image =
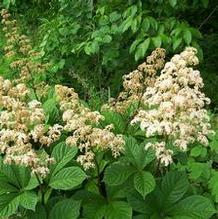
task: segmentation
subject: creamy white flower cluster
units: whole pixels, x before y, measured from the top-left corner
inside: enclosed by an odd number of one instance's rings
[[[10,65],[11,68],[16,70],[19,74],[19,78],[15,80],[19,83],[24,82],[30,81],[28,80],[33,80],[33,74],[43,74],[50,65],[51,64],[47,63],[43,64],[42,62],[37,60],[39,58],[40,54],[37,52],[33,50],[30,39],[25,35],[21,35],[16,20],[12,20],[11,15],[6,9],[2,9],[1,12],[2,19],[1,23],[3,24],[3,30],[5,34],[6,42],[6,44],[4,48],[5,53],[5,57],[9,57],[9,58],[13,57],[13,60]]]
[[[56,91],[57,99],[59,100],[60,106],[63,112],[62,118],[65,123],[64,130],[70,133],[70,136],[66,140],[66,144],[70,146],[76,146],[80,149],[81,155],[78,156],[77,160],[86,170],[95,166],[95,151],[99,149],[100,150],[111,150],[113,156],[117,157],[123,149],[124,141],[121,135],[115,135],[111,130],[113,126],[107,126],[104,128],[98,128],[99,122],[105,118],[98,112],[96,111],[93,112],[80,103],[78,96],[73,89],[65,86],[56,85],[55,89]]]
[[[124,89],[119,95],[116,99],[112,98],[109,100],[109,104],[104,105],[101,110],[105,110],[109,109],[120,113],[124,113],[128,107],[137,102],[140,102],[143,94],[147,86],[151,86],[154,84],[156,75],[159,70],[163,68],[164,64],[165,54],[165,50],[161,48],[157,48],[152,52],[150,56],[147,57],[145,62],[139,65],[136,70],[133,71],[128,74],[123,76],[123,87]]]
[[[141,109],[132,121],[131,124],[139,123],[142,130],[145,131],[146,137],[158,136],[159,142],[153,143],[149,143],[146,145],[146,149],[150,147],[155,149],[157,158],[165,165],[167,165],[172,162],[172,156],[173,152],[169,147],[174,146],[183,151],[186,151],[189,144],[196,142],[196,141],[204,145],[208,145],[208,140],[207,136],[212,133],[211,127],[209,121],[209,117],[206,109],[203,108],[210,103],[210,99],[206,97],[200,90],[203,86],[203,81],[198,70],[194,70],[191,66],[198,65],[198,59],[196,55],[197,51],[195,48],[189,47],[179,54],[174,55],[170,61],[166,63],[160,75],[156,80],[153,86],[147,88],[142,97],[143,103],[147,110]]]
[[[63,127],[59,125],[49,126],[45,125],[45,115],[40,102],[36,100],[30,101],[28,97],[30,91],[25,84],[21,84],[13,85],[10,80],[5,80],[0,76],[0,105],[1,109],[0,114],[0,151],[4,157],[4,163],[9,164],[15,163],[17,165],[23,165],[31,168],[33,173],[36,173],[43,177],[47,175],[49,171],[48,166],[49,163],[53,162],[53,159],[46,154],[40,153],[40,150],[44,144],[47,146],[60,138]]]

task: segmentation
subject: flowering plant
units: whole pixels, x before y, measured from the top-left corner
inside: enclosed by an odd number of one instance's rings
[[[165,62],[165,49],[158,48],[134,71],[124,77],[123,90],[117,98],[110,99],[108,103],[102,106],[101,111],[92,111],[87,104],[83,102],[73,88],[62,85],[46,85],[43,94],[41,81],[35,80],[35,74],[45,71],[44,66],[32,57],[31,46],[26,46],[20,50],[24,37],[20,37],[14,25],[17,22],[9,22],[10,15],[3,9],[2,14],[6,32],[11,32],[8,37],[6,51],[7,57],[16,56],[20,51],[23,55],[17,60],[11,59],[10,68],[18,67],[16,76],[10,80],[0,76],[0,150],[1,154],[0,165],[0,218],[38,218],[47,219],[66,218],[109,219],[172,218],[209,219],[217,213],[214,203],[218,202],[217,183],[218,174],[215,167],[217,148],[217,135],[212,131],[209,114],[205,107],[210,102],[201,90],[203,82],[199,71],[192,68],[198,64],[197,52],[195,48],[189,47],[179,54],[173,56],[169,62]],[[29,42],[25,36],[25,42]]]

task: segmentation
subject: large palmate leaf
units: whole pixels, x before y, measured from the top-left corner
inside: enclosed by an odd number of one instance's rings
[[[17,193],[12,193],[8,194],[4,194],[0,196],[0,217],[7,217],[14,214],[16,212],[19,205],[19,198]]]
[[[194,195],[189,197],[188,197],[181,201],[173,207],[170,213],[171,216],[173,216],[173,219],[187,218],[188,219],[209,219],[216,211],[212,203],[208,198],[198,195]]]
[[[151,192],[155,189],[155,180],[153,176],[150,172],[140,171],[134,175],[134,186],[137,191],[145,198],[145,196]]]
[[[153,151],[151,150],[145,150],[144,148],[144,144],[138,144],[135,138],[131,137],[127,137],[129,138],[126,138],[125,151],[124,150],[125,155],[129,162],[130,162],[137,167],[141,169],[142,169],[152,161],[155,159],[155,155]]]
[[[60,142],[62,143],[57,144],[54,148],[51,155],[55,160],[56,161],[52,168],[53,169],[52,174],[54,174],[64,167],[64,166],[74,158],[77,152],[77,147],[73,146],[72,147],[66,146],[65,142]]]
[[[124,163],[118,162],[117,162],[107,167],[107,168],[105,172],[104,178],[104,182],[105,182],[109,185],[120,185],[126,181],[135,171],[130,165]]]
[[[55,189],[57,189],[66,190],[71,189],[79,185],[85,180],[86,176],[86,175],[81,168],[77,167],[69,167],[62,169],[50,178],[49,186]]]
[[[19,196],[19,204],[26,209],[32,210],[35,211],[35,208],[38,201],[38,197],[34,192],[26,191],[24,192],[20,195]]]
[[[217,171],[213,171],[212,174],[211,179],[210,177],[209,183],[208,185],[210,190],[211,190],[212,195],[214,196],[215,202],[218,202],[218,173]]]
[[[164,201],[164,205],[165,207],[170,206],[175,203],[182,198],[187,191],[189,187],[189,183],[186,174],[183,172],[168,172],[164,177],[161,183],[161,190],[163,194]]]
[[[127,202],[121,201],[114,201],[110,203],[109,203],[106,210],[105,215],[105,219],[132,219],[132,209]]]
[[[85,218],[90,219],[94,219],[92,218],[99,219],[103,219],[105,214],[106,208],[107,207],[106,202],[102,197],[98,196],[98,197],[90,199],[83,206],[83,213]]]
[[[106,125],[113,124],[114,126],[114,132],[117,133],[123,133],[124,130],[126,125],[125,126],[125,122],[121,115],[115,112],[111,111],[106,111],[102,113],[105,118],[103,122]]]
[[[72,199],[65,199],[67,200],[62,200],[56,203],[52,209],[49,215],[49,219],[59,219],[64,217],[64,219],[77,219],[79,217],[80,213],[80,206],[81,202],[80,201],[76,201]]]

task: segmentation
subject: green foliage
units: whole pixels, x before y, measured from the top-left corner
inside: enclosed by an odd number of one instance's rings
[[[129,124],[136,111],[136,106],[132,105],[123,115],[109,110],[102,113],[105,118],[97,127],[102,127],[113,124],[113,133],[124,135],[125,142],[124,149],[119,157],[114,159],[109,151],[92,150],[96,157],[95,162],[96,168],[89,170],[85,170],[77,163],[77,158],[83,150],[75,145],[68,146],[64,143],[68,135],[64,132],[59,141],[53,144],[48,148],[44,148],[40,145],[39,153],[49,155],[55,159],[55,163],[49,165],[50,172],[44,180],[36,174],[31,176],[30,170],[25,167],[0,163],[0,218],[45,219],[65,218],[70,219],[176,219],[204,219],[217,218],[218,188],[218,136],[216,115],[213,119],[216,134],[209,139],[210,143],[208,147],[198,144],[191,145],[189,150],[183,153],[175,152],[174,161],[168,168],[161,166],[156,159],[155,152],[151,149],[145,150],[146,142],[155,142],[158,138],[146,138],[142,132]],[[212,97],[212,107],[216,107],[218,100],[216,92],[217,80],[216,72],[217,66],[217,33],[212,33],[202,24],[202,20],[198,14],[208,15],[215,5],[207,0],[182,1],[174,0],[159,1],[149,0],[126,1],[118,0],[114,1],[58,0],[45,1],[39,0],[2,0],[1,5],[9,9],[24,31],[26,27],[31,29],[28,33],[34,42],[34,48],[41,51],[40,62],[51,62],[50,68],[41,76],[35,76],[34,81],[43,81],[51,85],[48,95],[41,99],[46,116],[46,125],[62,124],[61,115],[54,93],[54,84],[59,83],[69,86],[73,86],[83,98],[83,103],[94,110],[99,110],[104,100],[108,99],[120,90],[122,75],[134,68],[148,54],[156,47],[164,47],[167,51],[167,56],[172,53],[178,52],[186,46],[195,46],[199,52],[199,56],[202,61],[204,52],[204,61],[201,66],[206,84],[205,92]],[[16,77],[16,72],[11,70],[10,66],[11,60],[4,57],[4,51],[0,50],[0,69],[1,75],[7,78],[12,79]],[[37,99],[33,85],[27,84],[33,89],[30,98]],[[216,27],[216,22],[210,22],[209,26],[213,31]],[[1,32],[0,44],[3,49],[5,42]]]
[[[82,80],[88,81],[89,90],[93,86],[99,90],[111,88],[113,94],[119,90],[119,86],[117,82],[120,82],[122,75],[136,66],[137,62],[141,60],[156,47],[161,47],[166,48],[169,53],[180,51],[184,46],[191,45],[197,47],[201,55],[202,53],[199,43],[202,36],[196,25],[192,25],[192,19],[188,20],[181,18],[180,14],[186,11],[187,14],[194,11],[197,14],[207,6],[208,2],[200,0],[182,2],[173,0],[169,1],[143,1],[139,0],[135,1],[101,1],[101,2],[77,0],[52,0],[49,4],[33,0],[24,2],[7,0],[7,6],[12,6],[16,3],[16,9],[23,12],[29,6],[30,8],[34,6],[35,10],[27,12],[27,17],[36,25],[32,27],[37,34],[36,47],[40,49],[44,60],[52,60],[53,64],[49,71],[48,77],[51,82],[61,81],[70,85],[76,74]],[[33,16],[34,16],[38,11],[42,16],[37,24]],[[85,89],[76,80],[77,86],[77,90]],[[84,91],[86,96],[88,91]]]
[[[81,205],[80,201],[76,201],[72,199],[64,199],[66,200],[62,200],[56,203],[52,209],[49,215],[49,219],[58,219],[63,217],[63,215],[65,219],[77,219],[80,214],[80,205]]]
[[[49,186],[55,189],[59,189],[66,190],[71,189],[81,184],[86,177],[85,173],[78,167],[66,167],[68,168],[64,168],[55,174],[51,176],[49,184]]]

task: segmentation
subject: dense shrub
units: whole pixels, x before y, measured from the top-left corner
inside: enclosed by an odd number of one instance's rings
[[[199,17],[194,22],[192,19],[197,10],[203,13],[207,12],[208,1],[172,1],[87,1],[53,0],[49,1],[3,0],[2,5],[10,9],[12,16],[5,8],[1,12],[2,18],[0,84],[0,218],[45,219],[67,218],[96,219],[206,219],[218,217],[217,207],[218,199],[217,181],[218,177],[218,128],[215,110],[217,97],[210,81],[216,86],[216,79],[212,76],[216,70],[216,34],[207,33],[207,37],[212,39],[207,49],[199,31],[196,27]],[[199,28],[204,32],[207,19],[200,24]],[[211,106],[207,94],[214,98]],[[203,58],[202,48],[206,54],[214,53]],[[201,60],[202,77],[198,69]],[[210,15],[216,11],[216,4]],[[41,19],[35,20],[39,14]],[[202,79],[206,79],[205,87]],[[27,30],[27,35],[22,34]]]

